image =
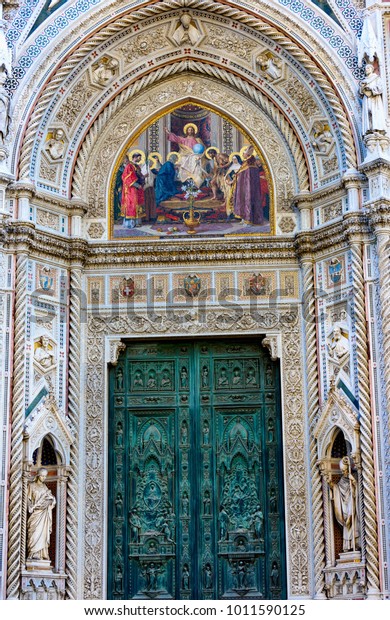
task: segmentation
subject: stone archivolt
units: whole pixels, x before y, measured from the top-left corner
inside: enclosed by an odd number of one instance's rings
[[[232,34],[230,17],[217,18],[210,13],[194,11],[208,37],[189,53],[184,50],[178,50],[169,39],[169,26],[174,16],[180,16],[179,12],[147,19],[136,29],[124,30],[126,20],[134,23],[137,13],[121,18],[120,23],[112,24],[86,43],[56,71],[56,79],[50,81],[41,94],[26,130],[20,158],[21,176],[36,175],[35,169],[30,167],[31,152],[36,156],[42,147],[41,139],[35,137],[38,130],[60,121],[84,126],[77,143],[73,141],[69,147],[74,155],[69,154],[60,185],[69,194],[71,182],[69,173],[76,164],[75,157],[81,141],[89,141],[89,129],[96,118],[107,113],[105,107],[112,98],[111,107],[120,108],[129,83],[133,83],[132,91],[137,91],[146,85],[142,75],[148,75],[147,84],[166,77],[167,63],[172,65],[172,72],[186,70],[179,65],[185,63],[184,58],[192,59],[191,72],[214,74],[219,69],[218,80],[224,73],[226,81],[234,82],[240,77],[243,91],[253,88],[258,90],[258,98],[263,98],[266,113],[274,121],[279,115],[283,120],[279,123],[286,142],[291,143],[295,140],[307,146],[310,116],[317,110],[320,118],[327,118],[329,124],[338,129],[333,130],[343,162],[339,163],[347,167],[356,166],[356,157],[347,119],[330,84],[303,52],[273,28],[252,18],[250,25],[241,26]],[[119,81],[110,84],[104,97],[89,84],[90,66],[96,61],[101,41],[106,40],[102,49],[106,53],[109,36],[113,41],[109,47],[114,60],[120,63]],[[288,80],[277,85],[258,78],[256,67],[256,56],[267,49],[276,50],[280,61],[290,66]],[[310,157],[309,170],[312,186],[318,183],[323,173],[323,161],[318,169],[317,156],[314,151]],[[73,89],[80,90],[81,96],[69,98],[69,87],[73,84]],[[291,149],[294,156],[299,158],[301,147]],[[48,114],[44,111],[51,100],[53,113]],[[218,41],[217,50],[213,44],[206,45],[209,38]],[[297,102],[293,112],[287,112],[290,102]],[[80,66],[83,50],[85,55],[94,51]],[[153,10],[160,12],[165,8],[161,4]],[[216,55],[215,51],[226,53],[226,58]],[[218,8],[219,3],[212,3],[214,13]],[[144,54],[131,53],[137,47]],[[131,71],[127,69],[128,61],[135,59],[130,65]],[[236,16],[245,21],[243,13]],[[155,46],[159,42],[157,58]],[[305,119],[305,110],[311,114]],[[117,43],[119,36],[124,40]],[[69,101],[71,108],[68,115]],[[81,89],[80,79],[84,85]]]

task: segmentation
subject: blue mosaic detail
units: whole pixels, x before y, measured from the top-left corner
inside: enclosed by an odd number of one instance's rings
[[[49,2],[44,5],[33,25],[28,36],[45,20],[49,21],[53,16],[53,21],[46,27],[44,34],[40,34],[33,43],[26,51],[26,56],[36,58],[62,30],[93,6],[101,3],[104,0],[78,0],[73,7],[66,8],[63,13],[56,15],[65,0],[62,1],[52,10],[48,10]],[[310,8],[301,0],[278,0],[281,5],[300,17],[318,31],[324,39],[328,40],[334,48],[346,47],[341,36],[334,36],[334,31],[314,10]],[[24,33],[28,24],[27,19],[32,16],[39,0],[27,0],[24,6],[20,8],[13,21],[10,28],[6,34],[8,46],[13,48],[15,43]],[[344,19],[349,22],[350,27],[357,34],[361,33],[362,22],[355,9],[351,0],[336,0],[337,6],[341,9]],[[326,0],[309,0],[337,22],[337,18],[329,6]],[[16,90],[21,76],[20,71],[12,80],[8,80],[6,85],[11,94]],[[19,59],[20,68],[26,68],[31,66],[32,62],[24,60],[24,56]],[[338,55],[342,58],[346,58],[352,54],[352,48],[349,54]]]

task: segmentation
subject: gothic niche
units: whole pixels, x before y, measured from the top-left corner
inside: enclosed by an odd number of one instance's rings
[[[66,498],[66,487],[67,471],[50,435],[46,435],[37,449],[33,452],[33,462],[26,472],[27,502],[26,545],[26,559],[25,568],[22,572],[22,598],[29,599],[41,598],[54,599],[63,599],[65,575],[65,540],[64,513]]]
[[[328,400],[314,430],[314,435],[317,441],[319,459],[318,463],[322,480],[326,563],[325,574],[325,592],[328,598],[343,599],[363,598],[365,591],[365,564],[362,558],[362,518],[359,501],[362,491],[359,424],[356,411],[338,389],[333,385],[329,393]]]
[[[22,501],[22,515],[26,515],[23,526],[24,532],[22,547],[24,551],[24,559],[22,567],[22,599],[64,599],[66,583],[65,565],[66,509],[67,481],[69,473],[70,447],[73,441],[73,430],[66,418],[59,410],[51,387],[50,392],[27,417],[24,429],[24,479]]]

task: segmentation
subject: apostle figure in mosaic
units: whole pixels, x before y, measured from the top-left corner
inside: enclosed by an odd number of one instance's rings
[[[382,81],[380,77],[375,71],[373,65],[367,64],[365,68],[365,78],[361,81],[360,88],[360,93],[363,97],[362,110],[362,132],[363,136],[367,133],[378,132],[386,132],[387,128],[386,123],[386,116],[384,107],[382,94],[384,89]]]
[[[234,204],[234,213],[238,216],[247,224],[263,225],[264,221],[264,197],[262,193],[261,179],[259,166],[255,156],[253,146],[248,146],[243,155],[244,161],[242,165],[235,175]]]
[[[123,227],[132,228],[142,223],[142,216],[144,204],[144,193],[145,177],[142,173],[140,165],[142,158],[142,154],[139,150],[130,154],[131,159],[128,159],[122,175],[121,213],[123,220]]]
[[[52,529],[52,511],[56,503],[56,499],[45,483],[48,472],[45,468],[40,468],[33,482],[29,483],[27,505],[28,511],[30,515],[27,526],[27,557],[31,560],[50,560],[49,555],[50,536]]]
[[[333,501],[335,517],[337,521],[343,528],[343,552],[354,551],[359,547],[359,524],[358,513],[357,490],[357,483],[351,472],[350,461],[347,455],[340,460],[340,467],[342,476],[336,485],[330,476],[328,477],[331,493],[331,498]]]

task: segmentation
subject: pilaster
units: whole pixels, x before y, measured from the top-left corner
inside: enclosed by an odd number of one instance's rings
[[[311,489],[312,514],[313,524],[312,531],[314,550],[314,599],[326,599],[324,588],[325,548],[324,527],[322,505],[322,484],[317,465],[317,456],[316,441],[312,431],[319,412],[319,397],[317,351],[316,300],[315,291],[314,259],[307,236],[298,237],[296,246],[300,260],[302,279],[303,313],[302,319],[304,323],[303,327],[305,339],[307,402],[307,407],[309,426]]]
[[[362,561],[366,561],[367,571],[367,598],[374,599],[379,598],[379,574],[378,541],[374,463],[372,421],[370,394],[369,361],[367,345],[367,330],[366,301],[363,256],[363,237],[354,228],[353,220],[351,220],[350,246],[354,287],[354,299],[353,303],[355,330],[355,339],[357,366],[357,377],[361,438],[362,474],[364,488],[362,518],[364,523],[362,539]]]

